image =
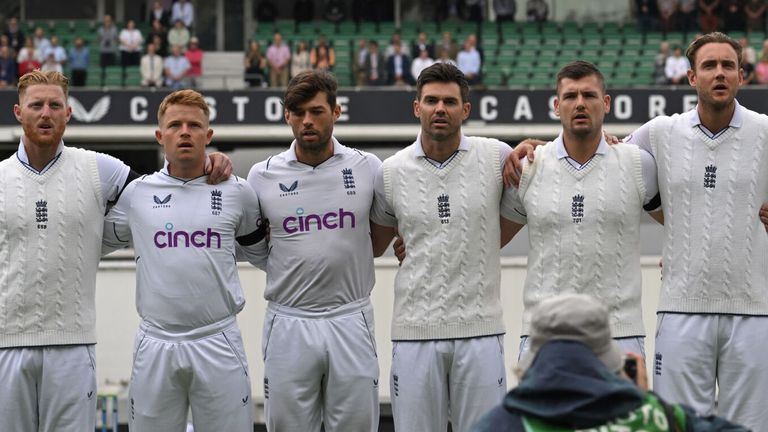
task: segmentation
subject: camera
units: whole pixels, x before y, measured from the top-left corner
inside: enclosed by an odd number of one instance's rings
[[[623,371],[632,382],[637,383],[637,375],[638,371],[637,366],[637,359],[630,357],[624,357]]]

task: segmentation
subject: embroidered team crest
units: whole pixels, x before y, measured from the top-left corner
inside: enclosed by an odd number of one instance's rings
[[[43,200],[40,200],[36,202],[35,216],[38,229],[47,229],[48,216],[47,201]]]
[[[704,188],[710,188],[714,189],[716,185],[716,175],[717,167],[711,164],[705,167],[704,184]]]
[[[214,189],[216,190],[211,191],[211,204],[210,204],[213,215],[220,215],[222,208],[222,191]]]
[[[280,194],[281,197],[291,195],[296,195],[299,193],[296,191],[298,184],[298,180],[296,180],[289,186],[287,186],[281,183],[279,183],[279,187],[280,189],[283,193]]]
[[[449,197],[447,194],[441,194],[437,199],[438,216],[440,220],[441,224],[448,224],[450,221],[451,212],[450,208]]]
[[[581,223],[583,219],[584,215],[584,195],[578,194],[572,197],[572,223]]]

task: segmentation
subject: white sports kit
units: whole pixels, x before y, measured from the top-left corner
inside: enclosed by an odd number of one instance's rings
[[[235,244],[253,250],[254,258],[264,246],[257,195],[243,179],[233,177],[218,185],[207,185],[205,176],[189,180],[176,178],[163,171],[132,181],[107,216],[105,223],[105,247],[121,247],[132,241],[136,255],[137,277],[136,302],[142,321],[136,337],[133,369],[129,391],[131,415],[129,420],[130,428],[141,431],[161,431],[184,430],[188,408],[191,407],[194,426],[196,431],[252,431],[253,410],[248,366],[235,316],[243,309],[245,303],[236,265]]]
[[[262,214],[270,227],[269,253],[266,265],[267,282],[265,296],[269,303],[264,325],[263,350],[265,365],[264,389],[267,428],[271,431],[320,431],[322,422],[325,431],[377,431],[379,414],[378,389],[379,370],[375,347],[373,311],[368,298],[375,282],[369,220],[375,174],[381,163],[374,155],[345,147],[333,137],[334,155],[316,167],[298,162],[294,143],[286,151],[255,165],[248,174],[248,181],[258,193]]]

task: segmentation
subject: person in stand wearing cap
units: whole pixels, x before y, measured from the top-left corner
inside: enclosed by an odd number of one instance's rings
[[[642,357],[633,353],[623,354],[619,346],[611,337],[608,309],[590,296],[579,294],[564,294],[541,301],[533,310],[530,337],[530,349],[520,361],[516,372],[521,376],[519,385],[507,394],[501,405],[493,409],[474,426],[473,432],[561,432],[580,429],[635,431],[746,431],[747,429],[717,417],[698,417],[689,407],[669,404],[647,390],[647,377]],[[623,370],[624,358],[634,359],[637,365],[637,383],[632,382]]]

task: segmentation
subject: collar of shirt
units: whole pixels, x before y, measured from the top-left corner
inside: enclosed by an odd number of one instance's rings
[[[421,141],[421,133],[418,134],[416,139],[413,151],[413,157],[417,159],[420,158],[424,158],[433,165],[438,168],[442,168],[450,162],[456,154],[460,151],[467,151],[471,148],[468,140],[466,136],[462,134],[459,145],[457,149],[452,156],[449,157],[446,161],[440,162],[429,158],[425,153],[422,146]]]
[[[56,161],[60,155],[63,150],[64,146],[63,139],[59,144],[57,148],[55,157],[39,172],[30,165],[28,156],[24,148],[23,139],[20,140],[17,152],[17,157],[26,167],[39,174],[42,174],[50,168]]]
[[[744,108],[739,104],[737,100],[734,100],[736,106],[735,107],[734,113],[730,121],[729,126],[716,134],[708,130],[701,122],[700,118],[698,114],[698,105],[692,110],[692,114],[690,118],[690,124],[691,128],[700,126],[702,130],[706,132],[713,138],[721,133],[731,127],[738,128],[742,126],[743,122],[744,112]]]
[[[562,131],[559,136],[553,141],[556,147],[556,155],[558,159],[569,158],[567,151],[564,144]],[[605,155],[608,149],[608,145],[605,139],[604,135],[601,134],[600,142],[594,154]]]
[[[286,162],[298,162],[296,154],[296,147],[297,143],[296,140],[293,140],[290,146],[290,148],[286,155]],[[333,154],[332,158],[342,153],[342,149],[341,145],[336,138],[332,136],[331,139],[333,142]]]

